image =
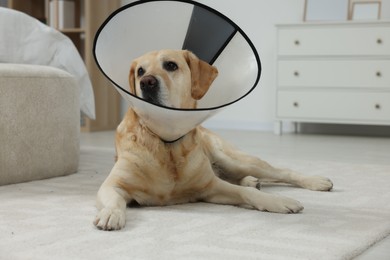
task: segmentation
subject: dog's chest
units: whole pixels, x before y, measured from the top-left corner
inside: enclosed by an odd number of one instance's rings
[[[152,154],[143,157],[143,163],[138,165],[141,170],[138,174],[138,180],[142,179],[141,188],[136,191],[134,197],[137,202],[143,205],[165,205],[189,202],[197,200],[202,191],[210,182],[213,176],[210,172],[204,169],[210,168],[210,163],[208,159],[204,154],[199,147],[192,147],[192,149],[185,149],[182,147],[175,147],[175,149],[169,149],[157,157]]]

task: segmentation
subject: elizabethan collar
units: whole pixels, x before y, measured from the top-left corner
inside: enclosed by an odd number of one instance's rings
[[[174,141],[190,131],[223,108],[243,98],[253,90],[259,81],[261,70],[260,59],[254,46],[244,32],[228,18],[214,9],[196,2],[181,0],[152,1],[134,2],[115,11],[102,25],[95,36],[94,49],[94,54],[97,64],[102,72],[113,84],[122,96],[134,110],[150,130],[166,141]],[[148,52],[162,49],[186,49],[191,51],[201,59],[217,67],[219,74],[207,93],[198,103],[198,109],[180,109],[156,105],[148,102],[130,93],[128,79],[130,67],[132,60]]]

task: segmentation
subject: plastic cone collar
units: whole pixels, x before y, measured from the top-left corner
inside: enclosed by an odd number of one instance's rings
[[[250,93],[256,86],[259,80],[261,72],[261,64],[256,49],[244,32],[231,20],[217,11],[200,3],[188,1],[167,0],[169,1],[141,1],[132,3],[117,10],[105,21],[96,34],[94,45],[94,55],[98,66],[103,73],[112,83],[129,105],[138,115],[149,129],[165,141],[173,141],[181,137],[224,108],[238,101]],[[156,105],[148,102],[130,93],[128,79],[130,67],[132,60],[148,52],[163,49],[186,49],[192,51],[201,59],[218,68],[219,74],[207,93],[198,103],[197,109],[180,109]]]

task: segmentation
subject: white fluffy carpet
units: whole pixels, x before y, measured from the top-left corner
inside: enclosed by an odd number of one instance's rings
[[[323,175],[331,178],[335,184],[333,192],[315,192],[292,187],[264,187],[263,190],[292,197],[302,202],[305,208],[301,214],[289,215],[266,213],[229,206],[200,203],[166,207],[132,208],[127,209],[127,225],[122,231],[106,232],[97,230],[92,223],[95,213],[95,195],[100,185],[113,165],[113,153],[108,151],[84,149],[81,152],[81,161],[79,173],[70,176],[0,187],[0,259],[180,259],[349,259],[359,254],[390,233],[390,166],[309,161],[270,160],[273,164],[294,169],[311,175]]]

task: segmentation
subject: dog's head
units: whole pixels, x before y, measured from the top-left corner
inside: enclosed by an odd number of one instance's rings
[[[131,66],[129,76],[130,92],[135,95],[152,103],[159,105],[176,108],[189,109],[196,108],[197,101],[203,97],[218,74],[217,68],[197,58],[192,52],[184,50],[162,50],[148,53],[134,60]]]

